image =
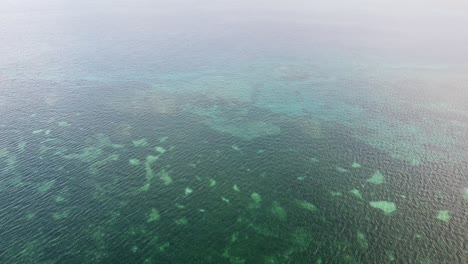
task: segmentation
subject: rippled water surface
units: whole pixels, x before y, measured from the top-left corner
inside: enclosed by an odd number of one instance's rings
[[[293,1],[212,1],[78,1],[64,0],[32,1],[23,0],[0,2],[0,263],[8,263],[305,263],[468,263],[468,62],[467,5],[456,2],[418,1],[408,2],[355,0],[329,3]]]

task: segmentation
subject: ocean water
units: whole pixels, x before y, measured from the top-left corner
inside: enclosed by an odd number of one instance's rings
[[[297,1],[120,1],[23,0],[0,2],[0,263],[145,263],[419,263],[468,263],[468,36],[465,32],[467,4],[455,2],[421,1],[332,1],[328,3]]]

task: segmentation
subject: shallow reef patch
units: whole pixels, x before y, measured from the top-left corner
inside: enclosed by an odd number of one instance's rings
[[[397,209],[396,205],[392,202],[386,201],[371,201],[369,203],[371,207],[381,210],[385,215],[389,215],[396,211]]]
[[[287,213],[285,209],[277,202],[275,201],[272,206],[271,211],[274,216],[281,221],[286,221],[287,219]]]
[[[349,192],[352,194],[356,197],[363,200],[364,199],[361,193],[358,189],[353,189]]]
[[[160,220],[160,215],[158,210],[154,208],[153,207],[149,213],[148,212],[147,218],[147,222],[149,223],[154,222]]]
[[[375,185],[383,184],[385,181],[385,179],[382,173],[378,170],[372,175],[373,176],[366,181],[372,184],[377,184]]]
[[[356,240],[358,244],[361,249],[366,250],[368,249],[369,245],[368,241],[364,233],[360,231],[357,231],[356,236]]]
[[[313,204],[307,201],[303,200],[296,200],[296,205],[301,208],[309,211],[314,212],[318,211],[318,208]]]
[[[141,139],[133,141],[132,142],[135,147],[147,147],[149,144],[148,140],[145,138],[141,138]]]
[[[444,222],[449,222],[451,217],[450,214],[451,213],[447,210],[441,210],[440,212],[439,210],[436,216],[437,219]]]

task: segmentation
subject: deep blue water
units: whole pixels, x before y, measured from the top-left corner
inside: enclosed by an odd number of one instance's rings
[[[238,2],[177,1],[152,3],[148,1],[30,1],[0,2],[0,263],[422,263],[466,263],[468,259],[468,36],[464,32],[466,3],[415,2],[411,3],[383,2],[378,4],[363,0],[347,2]]]

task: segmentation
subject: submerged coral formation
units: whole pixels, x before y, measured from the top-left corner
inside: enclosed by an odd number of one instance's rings
[[[54,178],[53,180],[47,181],[40,184],[37,188],[38,192],[42,193],[43,194],[47,192],[55,185],[56,181]]]
[[[178,225],[187,225],[189,221],[188,222],[188,218],[184,217],[182,217],[180,218],[176,220],[175,219],[175,223]]]
[[[397,210],[397,209],[396,205],[392,202],[386,201],[371,201],[369,203],[371,207],[381,210],[386,215],[387,215],[391,214]]]
[[[358,189],[353,189],[349,192],[352,194],[356,197],[360,199],[364,199],[361,193]]]
[[[330,195],[335,197],[338,196],[342,196],[342,192],[336,191],[330,191],[330,193],[329,191]]]
[[[382,173],[378,170],[372,175],[373,176],[366,181],[369,182],[369,183],[378,185],[379,184],[383,184],[385,181],[385,179]]]
[[[367,239],[365,235],[365,234],[360,231],[357,231],[356,238],[356,240],[361,249],[366,250],[369,248],[369,244]]]
[[[210,179],[210,182],[209,187],[215,187],[217,183],[216,180],[212,179]]]
[[[3,166],[2,169],[3,172],[8,172],[14,170],[16,165],[17,161],[16,155],[12,153],[6,148],[0,148],[0,162],[3,158],[4,163],[5,161],[6,166]]]
[[[296,203],[299,207],[312,212],[316,212],[318,209],[316,206],[311,203],[307,201],[301,200],[296,200]]]
[[[149,223],[154,222],[160,220],[160,215],[158,210],[154,208],[152,208],[150,212],[147,215],[147,222]]]
[[[149,155],[146,157],[145,164],[146,177],[149,181],[150,180],[153,178],[154,178],[154,173],[152,167],[152,166],[159,158],[159,156]]]
[[[260,194],[255,192],[254,191],[251,195],[251,200],[253,201],[249,204],[249,208],[260,208],[262,202],[262,198]]]
[[[169,174],[165,169],[163,169],[159,172],[159,176],[164,185],[167,185],[165,186],[172,184],[173,180]]]
[[[57,122],[57,125],[60,127],[67,127],[71,125],[67,122],[65,121],[59,121],[61,122]]]
[[[135,166],[137,166],[141,164],[141,161],[138,159],[129,159],[129,164]]]
[[[262,200],[261,195],[255,192],[251,194],[251,197],[253,201],[257,204],[261,203]]]
[[[336,169],[336,170],[341,173],[345,173],[349,171],[348,170],[338,166],[334,168]]]
[[[97,134],[97,135],[87,140],[90,145],[86,147],[82,148],[80,152],[63,155],[61,156],[65,159],[73,160],[77,160],[84,163],[89,163],[89,169],[92,174],[98,174],[100,170],[106,167],[119,159],[119,154],[112,154],[109,152],[118,150],[124,148],[124,146],[120,144],[116,144],[112,143],[108,137],[102,134]]]
[[[166,151],[167,150],[162,147],[158,146],[156,146],[155,149],[155,151],[161,153],[159,154],[164,154]]]
[[[442,210],[437,213],[436,218],[441,221],[448,222],[450,221],[451,215],[450,217],[450,212],[447,210]]]
[[[133,141],[132,142],[135,147],[147,147],[149,144],[148,140],[145,138],[141,138],[141,139]]]
[[[287,213],[285,209],[276,201],[274,201],[271,210],[272,214],[278,219],[282,221],[286,221],[287,219]]]
[[[146,181],[144,185],[141,189],[143,191],[148,191],[151,185],[151,182],[155,175],[153,168],[153,164],[159,159],[159,156],[149,155],[148,155],[145,160],[144,166],[145,170],[145,177]]]
[[[186,196],[187,196],[191,194],[192,194],[193,190],[191,188],[187,187],[188,188],[185,188],[184,192]]]

